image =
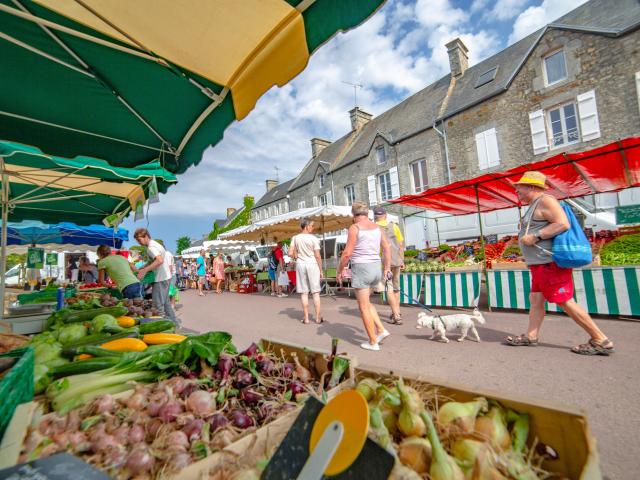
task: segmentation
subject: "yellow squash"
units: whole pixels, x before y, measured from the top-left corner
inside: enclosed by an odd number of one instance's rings
[[[131,352],[135,351],[137,352],[145,350],[147,348],[147,344],[139,339],[133,338],[122,338],[124,339],[113,340],[109,342],[102,344],[101,347],[105,349],[123,352]]]
[[[121,316],[116,319],[120,327],[127,328],[132,327],[136,325],[136,322],[134,318],[127,316]]]
[[[143,342],[149,345],[172,344],[181,342],[188,337],[182,335],[169,333],[154,333],[152,334],[147,334],[143,335]]]

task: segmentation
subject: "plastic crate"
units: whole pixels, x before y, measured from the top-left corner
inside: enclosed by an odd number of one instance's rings
[[[26,347],[27,348],[16,349],[1,355],[0,358],[20,358],[0,381],[0,417],[0,439],[2,438],[9,423],[18,404],[32,401],[34,394],[34,352],[32,348]]]

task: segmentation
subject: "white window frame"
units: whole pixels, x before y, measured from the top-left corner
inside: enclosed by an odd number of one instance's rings
[[[305,200],[303,200],[298,202],[298,209],[301,209],[306,208],[306,204]]]
[[[545,84],[547,87],[555,85],[567,80],[568,76],[568,68],[566,58],[566,54],[565,49],[561,48],[554,51],[544,56],[542,60],[543,66],[543,72]],[[562,78],[553,82],[549,82],[547,71],[547,67],[546,60],[551,57],[559,53],[562,53],[564,64],[565,72],[565,76]]]
[[[347,206],[352,206],[355,201],[356,197],[355,192],[355,186],[352,182],[352,184],[349,184],[344,187],[344,191],[346,203]]]
[[[326,192],[324,193],[319,195],[318,200],[318,206],[326,206],[329,204],[328,199],[328,192]]]
[[[581,142],[582,138],[580,120],[577,102],[575,101],[569,101],[545,110],[545,118],[548,135],[548,144],[550,150],[560,149],[569,145],[573,145]],[[560,118],[563,131],[563,139],[569,140],[568,139],[564,109],[568,105],[573,105],[576,125],[578,136],[577,140],[569,142],[569,141],[555,146],[551,117],[551,111],[560,110]]]
[[[319,176],[319,184],[320,188],[323,188],[326,182],[326,173],[321,173]]]
[[[385,171],[377,176],[378,192],[378,196],[382,202],[388,201],[394,198],[393,195],[391,183],[391,175],[390,171]],[[385,176],[385,191],[383,191],[383,187],[381,179]]]
[[[423,170],[426,176],[427,167],[426,160],[425,158],[409,163],[410,176],[412,185],[412,189],[413,193],[420,193],[428,189],[428,178],[424,179],[422,177],[420,180],[420,188],[416,188],[416,182],[414,170],[414,165],[418,165],[418,169],[421,177],[423,173]],[[424,169],[420,169],[419,163],[424,163]]]
[[[376,160],[378,165],[383,165],[387,162],[385,146],[384,145],[380,145],[376,147]],[[382,155],[382,161],[379,160]],[[382,154],[379,153],[382,152]]]

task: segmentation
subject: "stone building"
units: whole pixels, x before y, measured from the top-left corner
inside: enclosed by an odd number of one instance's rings
[[[301,207],[331,203],[349,206],[355,199],[374,205],[398,197],[496,170],[504,170],[520,164],[538,161],[558,153],[587,150],[626,137],[640,134],[640,5],[637,0],[591,0],[552,23],[474,66],[468,67],[468,49],[459,38],[446,43],[451,72],[447,75],[375,118],[357,107],[350,111],[352,130],[334,142],[320,139],[311,139],[312,157],[297,177],[279,185],[267,185],[267,194],[258,201],[253,211],[254,221]],[[410,245],[424,246],[427,221],[410,208],[393,206],[394,212],[404,217]],[[474,219],[449,219],[449,228],[462,228],[465,221],[475,228]],[[500,224],[499,214],[488,214],[486,222]],[[514,219],[503,215],[508,224]]]

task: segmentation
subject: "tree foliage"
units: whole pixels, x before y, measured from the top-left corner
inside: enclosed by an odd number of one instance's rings
[[[187,236],[182,236],[177,239],[176,244],[176,255],[181,255],[182,251],[190,247],[190,238]]]
[[[249,225],[251,217],[251,210],[254,204],[254,199],[250,196],[245,196],[243,204],[244,204],[244,208],[229,224],[222,228],[218,226],[217,222],[214,222],[213,229],[208,236],[208,240],[216,240],[221,233],[243,226]]]

